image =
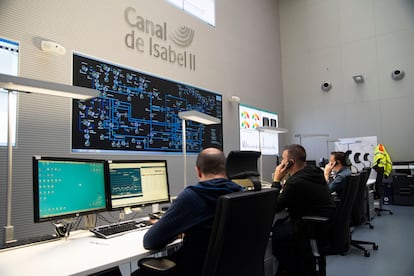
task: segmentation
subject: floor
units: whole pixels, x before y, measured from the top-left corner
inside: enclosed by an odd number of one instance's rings
[[[327,276],[346,276],[350,275],[357,276],[414,276],[414,206],[383,205],[383,208],[392,210],[394,214],[382,213],[382,216],[375,216],[371,222],[375,229],[371,229],[367,226],[360,226],[356,228],[353,235],[353,239],[371,241],[376,242],[379,247],[378,251],[372,250],[372,247],[366,247],[370,249],[370,257],[364,257],[363,252],[352,247],[345,256],[327,256]]]

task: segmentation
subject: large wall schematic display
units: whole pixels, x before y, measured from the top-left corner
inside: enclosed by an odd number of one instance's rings
[[[72,143],[72,151],[78,152],[87,151],[146,151],[171,153],[182,152],[182,133],[181,120],[178,116],[179,111],[196,110],[218,118],[222,120],[222,95],[184,84],[146,74],[75,53],[73,53],[73,85],[101,90],[100,97],[90,100],[73,100]],[[197,153],[207,146],[214,146],[222,149],[222,124],[207,126],[195,122],[187,121],[186,133],[187,151]]]

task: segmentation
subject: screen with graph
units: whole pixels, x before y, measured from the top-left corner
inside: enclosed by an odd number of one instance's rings
[[[278,134],[273,132],[269,133],[265,132],[260,133],[256,128],[266,126],[278,128],[278,114],[276,113],[246,105],[240,103],[239,108],[239,118],[240,140],[240,150],[260,151],[259,136],[261,140],[262,155],[275,155],[279,154],[279,149]]]
[[[129,207],[145,206],[149,204],[169,202],[170,199],[167,166],[166,160],[111,160],[108,163],[109,170],[109,203],[110,209],[113,210]]]
[[[78,54],[73,54],[73,85],[100,90],[100,96],[91,100],[73,100],[72,143],[72,151],[147,151],[169,153],[175,153],[182,152],[182,124],[177,112],[191,110],[196,110],[222,120],[222,95],[213,92],[154,76]],[[222,124],[208,126],[193,122],[187,121],[186,130],[187,152],[192,153],[197,153],[206,147],[213,146],[222,149]]]

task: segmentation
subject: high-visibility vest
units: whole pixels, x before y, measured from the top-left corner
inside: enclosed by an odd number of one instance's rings
[[[392,170],[392,161],[383,144],[378,144],[374,150],[373,167],[383,167],[384,169],[384,176],[388,177],[390,174]]]

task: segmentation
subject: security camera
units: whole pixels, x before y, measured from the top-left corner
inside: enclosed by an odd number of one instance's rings
[[[332,87],[332,83],[330,82],[323,82],[321,86],[321,89],[326,92],[330,90]]]
[[[52,41],[42,40],[41,43],[41,50],[47,53],[50,53],[56,55],[64,55],[66,52],[66,48],[61,45],[57,43]]]
[[[391,74],[392,79],[395,80],[402,80],[400,79],[404,78],[405,73],[404,72],[403,70],[395,69],[397,70],[393,70]]]

